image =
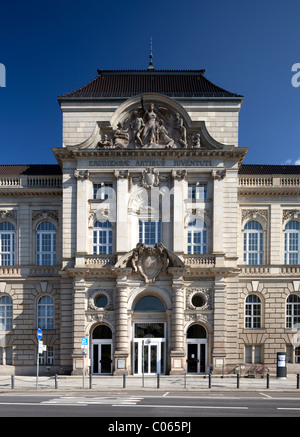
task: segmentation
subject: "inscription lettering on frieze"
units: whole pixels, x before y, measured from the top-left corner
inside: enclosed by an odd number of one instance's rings
[[[209,167],[213,166],[213,160],[189,160],[187,159],[169,160],[160,159],[162,160],[150,159],[142,160],[144,159],[139,159],[137,160],[89,160],[89,166],[102,167],[145,167],[149,166],[160,167]]]

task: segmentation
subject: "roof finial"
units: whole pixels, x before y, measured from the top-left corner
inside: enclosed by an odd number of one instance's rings
[[[152,45],[152,36],[150,39],[150,57],[149,55],[150,60],[148,70],[154,70],[153,63]]]

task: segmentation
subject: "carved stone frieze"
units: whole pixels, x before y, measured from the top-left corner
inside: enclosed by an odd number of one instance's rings
[[[6,219],[15,221],[16,219],[16,211],[14,210],[0,210],[0,219]]]
[[[199,323],[208,324],[208,316],[203,314],[197,313],[187,313],[185,316],[186,323],[187,322],[197,322]]]
[[[300,210],[298,209],[289,209],[287,210],[283,210],[282,219],[283,224],[286,221],[293,219],[299,219],[300,217]]]
[[[54,221],[54,222],[58,223],[58,211],[54,210],[40,210],[42,211],[34,212],[33,211],[32,220],[33,223],[43,219],[45,220],[49,219]]]
[[[258,217],[262,218],[265,222],[268,222],[268,210],[266,209],[243,209],[241,212],[241,219],[242,223],[246,220],[251,219],[255,219]]]

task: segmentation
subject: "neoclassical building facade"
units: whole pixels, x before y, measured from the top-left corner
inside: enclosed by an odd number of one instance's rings
[[[237,366],[265,365],[275,370],[277,352],[286,352],[289,372],[300,372],[300,351],[297,334],[300,313],[300,166],[256,165],[242,164],[248,149],[238,144],[238,121],[243,97],[214,85],[205,76],[203,71],[158,71],[151,68],[143,71],[99,71],[95,79],[82,88],[58,97],[63,119],[63,145],[52,149],[58,165],[0,165],[0,373],[35,374],[37,352],[37,329],[41,328],[46,349],[39,357],[40,371],[46,373],[81,374],[83,369],[81,339],[88,339],[85,363],[86,371],[96,375],[141,374],[229,373]]]

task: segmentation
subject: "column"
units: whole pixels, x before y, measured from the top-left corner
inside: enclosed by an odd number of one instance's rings
[[[171,361],[171,365],[170,374],[180,374],[185,373],[186,359],[185,349],[184,328],[184,290],[182,272],[178,272],[175,274],[170,267],[168,271],[173,273],[172,296],[172,316],[171,339],[171,351],[170,355]]]
[[[129,349],[128,326],[128,297],[127,274],[131,272],[131,269],[127,268],[123,269],[114,269],[118,276],[116,283],[116,301],[115,324],[115,341],[114,364],[114,374],[119,375],[128,374],[129,361]]]

